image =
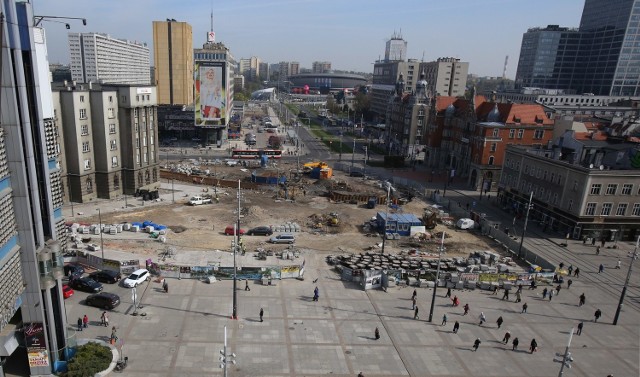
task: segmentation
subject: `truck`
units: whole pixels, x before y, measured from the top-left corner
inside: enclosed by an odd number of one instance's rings
[[[205,204],[210,204],[212,203],[212,199],[201,196],[194,196],[190,198],[189,203],[190,205],[195,206]]]

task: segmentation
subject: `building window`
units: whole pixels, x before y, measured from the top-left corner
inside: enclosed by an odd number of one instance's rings
[[[535,130],[534,135],[534,139],[542,139],[544,135],[544,130]]]
[[[109,95],[108,100],[111,104],[113,101],[113,97],[111,96],[110,97]]]
[[[492,137],[496,138],[499,137],[499,131],[501,131],[497,128],[494,128],[492,133]]]
[[[90,170],[91,168],[91,161],[90,159],[86,159],[85,161],[84,159],[84,170]]]
[[[108,108],[108,118],[113,118],[115,117],[115,113],[114,108]]]
[[[497,143],[491,143],[490,150],[490,152],[495,152],[497,148]]]
[[[92,193],[93,191],[93,186],[91,178],[87,178],[86,183],[86,189],[87,193]]]
[[[155,132],[151,131],[149,133],[149,141],[150,145],[154,145],[154,133]]]
[[[515,134],[515,129],[510,129],[509,132],[509,138],[512,139],[514,138]]]
[[[80,102],[83,103],[85,102],[85,98],[84,95],[81,95],[79,98]]]
[[[139,132],[139,125],[137,120],[135,120],[134,125],[134,130],[136,133]]]
[[[597,203],[593,203],[587,203],[585,211],[585,215],[590,216],[594,216],[596,211],[597,205]]]
[[[81,125],[81,135],[84,136],[89,135],[89,129],[88,125]]]
[[[600,184],[592,184],[591,189],[590,195],[600,195],[602,185]]]
[[[618,185],[616,184],[608,184],[607,186],[606,195],[615,195],[617,190]]]
[[[115,134],[116,132],[116,124],[109,124],[109,134]]]
[[[523,129],[519,129],[518,132],[518,138],[521,139],[523,138],[524,131]]]
[[[115,140],[110,140],[110,150],[112,150],[112,151],[117,149],[117,141]]]
[[[524,165],[524,173],[527,174],[528,174],[529,170],[529,165]]]
[[[568,202],[567,209],[569,211],[571,211],[573,206],[573,200],[569,200]]]
[[[488,165],[493,165],[494,163],[494,156],[489,156],[488,163]]]
[[[633,184],[623,184],[622,188],[621,195],[631,195],[633,187]]]
[[[115,175],[114,176],[114,189],[119,189],[120,183],[119,175],[117,174]]]
[[[137,119],[138,113],[138,108],[134,108],[134,117],[136,117]]]
[[[627,203],[619,203],[616,212],[616,216],[625,216],[628,205]]]
[[[136,149],[140,149],[140,139],[138,138],[136,138]]]
[[[85,153],[90,152],[90,146],[89,142],[82,142],[82,152]]]
[[[136,154],[136,161],[137,165],[140,165],[140,155],[138,154]]]
[[[634,203],[632,211],[632,216],[640,216],[640,203]]]
[[[143,155],[143,159],[144,163],[147,163],[148,161],[148,154],[145,152]]]
[[[602,204],[601,215],[604,216],[608,216],[611,214],[611,210],[613,205],[612,203],[604,203]]]
[[[82,119],[87,119],[86,109],[79,109],[79,118]]]
[[[113,156],[112,159],[112,167],[117,167],[118,165],[118,158],[115,156]]]

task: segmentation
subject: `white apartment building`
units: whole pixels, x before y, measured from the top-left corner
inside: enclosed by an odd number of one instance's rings
[[[111,84],[148,85],[150,81],[150,50],[145,43],[113,38],[107,34],[93,33],[69,33],[68,37],[69,43],[71,73],[73,81],[82,82],[91,82]]]

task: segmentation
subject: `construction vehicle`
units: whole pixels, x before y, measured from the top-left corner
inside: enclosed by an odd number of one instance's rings
[[[429,208],[425,208],[423,215],[421,219],[426,229],[433,229],[435,228],[437,224],[437,220],[439,219],[439,214],[437,210]]]
[[[322,169],[330,167],[327,163],[319,161],[314,161],[316,162],[310,162],[303,164],[303,172],[306,174],[310,174],[313,169],[318,168]]]
[[[331,226],[336,227],[340,225],[340,222],[337,213],[330,213],[327,219],[327,225]]]
[[[377,203],[377,198],[375,197],[371,197],[370,199],[369,197],[367,204],[366,203],[366,208],[370,209],[374,209]]]

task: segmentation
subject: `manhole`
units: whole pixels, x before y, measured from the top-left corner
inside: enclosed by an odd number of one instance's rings
[[[348,350],[344,352],[347,354],[351,354],[352,352]]]

